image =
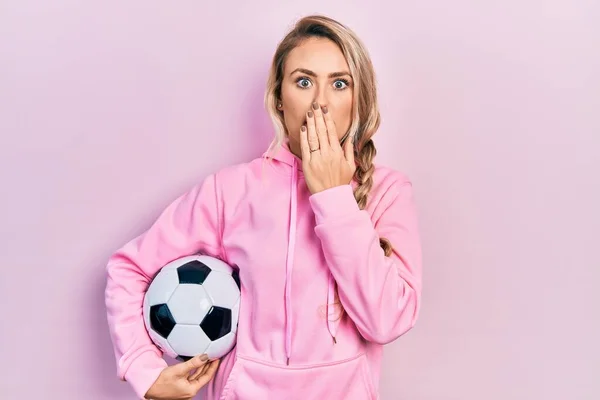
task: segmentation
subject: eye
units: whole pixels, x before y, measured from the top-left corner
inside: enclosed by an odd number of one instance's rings
[[[344,90],[347,86],[348,88],[349,83],[347,80],[343,79],[339,79],[334,82],[334,86],[336,90]]]
[[[310,80],[305,77],[300,77],[296,82],[300,88],[305,89],[309,87],[310,87],[311,83]]]

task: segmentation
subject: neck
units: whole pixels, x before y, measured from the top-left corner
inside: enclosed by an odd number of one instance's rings
[[[288,137],[288,144],[290,151],[300,159],[302,159],[301,148],[299,143],[294,139],[290,137]]]

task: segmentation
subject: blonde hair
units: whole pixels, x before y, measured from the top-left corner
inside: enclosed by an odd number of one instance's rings
[[[377,153],[372,138],[380,124],[374,68],[365,47],[356,35],[347,27],[329,17],[318,15],[310,15],[299,20],[279,44],[274,54],[268,79],[265,97],[265,107],[274,125],[275,131],[275,137],[269,147],[268,152],[282,144],[287,134],[282,113],[277,108],[277,104],[281,97],[281,89],[286,58],[291,51],[305,40],[313,37],[329,39],[338,45],[347,61],[354,84],[352,122],[350,127],[342,139],[342,143],[350,137],[354,137],[354,151],[357,168],[353,178],[358,184],[354,192],[354,196],[361,210],[366,207],[369,193],[373,185],[373,160]],[[386,256],[390,256],[392,252],[392,245],[386,238],[380,238],[380,244]]]

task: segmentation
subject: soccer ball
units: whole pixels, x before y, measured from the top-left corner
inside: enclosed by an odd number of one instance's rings
[[[164,354],[180,361],[185,361],[199,354],[207,354],[210,360],[221,358],[235,346],[240,302],[240,286],[238,274],[230,265],[216,258],[204,255],[193,255],[179,258],[165,265],[153,279],[144,295],[143,312],[145,326],[151,339]]]

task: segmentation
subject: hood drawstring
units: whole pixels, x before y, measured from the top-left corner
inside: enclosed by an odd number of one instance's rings
[[[285,339],[286,362],[289,366],[289,362],[291,350],[291,334],[292,324],[291,299],[291,290],[292,270],[294,258],[296,231],[297,209],[297,180],[296,161],[294,158],[293,162],[293,166],[291,187],[290,214],[290,220],[288,244],[288,250],[286,266],[285,297],[286,330]]]
[[[333,275],[329,273],[328,285],[327,304],[327,323],[328,329],[333,339],[333,343],[337,343],[336,336],[337,327],[337,323],[333,319],[335,312],[333,305],[335,300],[334,298],[335,286]]]
[[[292,271],[295,253],[296,230],[297,216],[297,190],[298,178],[297,161],[293,158],[291,186],[290,211],[290,219],[287,257],[286,264],[285,299],[285,315],[286,319],[285,338],[286,363],[288,366],[291,354],[291,333],[293,326],[291,307],[291,293]],[[327,312],[327,327],[333,339],[334,343],[337,343],[336,339],[337,323],[332,319],[335,313],[333,305],[335,300],[334,296],[335,288],[335,282],[332,274],[328,272]]]

